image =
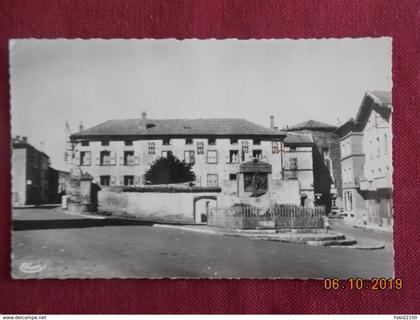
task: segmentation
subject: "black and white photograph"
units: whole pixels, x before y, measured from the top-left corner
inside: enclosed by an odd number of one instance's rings
[[[126,39],[17,39],[9,41],[11,114],[11,198],[12,204],[11,275],[14,279],[143,278],[267,279],[390,278],[394,276],[392,177],[392,38],[226,40]]]

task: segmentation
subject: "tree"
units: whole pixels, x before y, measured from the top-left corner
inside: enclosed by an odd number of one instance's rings
[[[193,164],[188,164],[180,160],[176,157],[169,153],[167,157],[161,157],[155,160],[151,165],[144,175],[144,180],[146,184],[161,184],[180,183],[194,181],[195,179],[195,175],[191,168]]]

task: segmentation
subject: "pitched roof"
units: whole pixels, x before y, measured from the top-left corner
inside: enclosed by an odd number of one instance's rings
[[[284,144],[285,146],[292,145],[306,145],[313,144],[313,138],[308,134],[300,134],[291,132],[287,132],[286,134],[286,138],[284,140]]]
[[[377,112],[381,117],[388,121],[390,117],[392,110],[392,96],[390,91],[372,91],[366,93],[359,108],[356,118],[355,122],[356,126],[359,131],[363,130],[373,110]]]
[[[71,139],[97,138],[104,137],[112,137],[116,138],[121,137],[142,137],[177,136],[255,136],[277,138],[281,138],[285,136],[283,132],[263,127],[247,120],[233,118],[235,119],[136,119],[110,120],[88,129],[71,135]]]
[[[311,119],[297,124],[293,126],[286,129],[284,130],[287,131],[304,130],[329,129],[334,129],[338,128],[336,126],[317,121]]]
[[[388,121],[390,117],[392,110],[392,95],[390,91],[371,91],[365,93],[361,104],[359,108],[355,119],[351,118],[341,126],[335,131],[342,137],[350,132],[359,132],[363,131],[366,124],[371,114],[372,110],[374,110],[383,118]]]

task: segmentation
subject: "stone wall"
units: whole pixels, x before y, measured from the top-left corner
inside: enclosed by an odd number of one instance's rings
[[[108,189],[99,192],[98,196],[100,212],[111,212],[116,215],[126,215],[141,219],[169,221],[195,222],[195,206],[198,199],[215,198],[218,194],[215,192],[199,192],[190,193],[180,192],[172,193],[150,192],[116,192]]]

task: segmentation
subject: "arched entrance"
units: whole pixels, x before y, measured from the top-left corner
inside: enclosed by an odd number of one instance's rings
[[[209,208],[214,207],[217,205],[217,196],[212,196],[208,195],[210,196],[202,196],[194,197],[193,201],[194,215],[194,219],[195,223],[207,223],[207,218],[209,210]]]

